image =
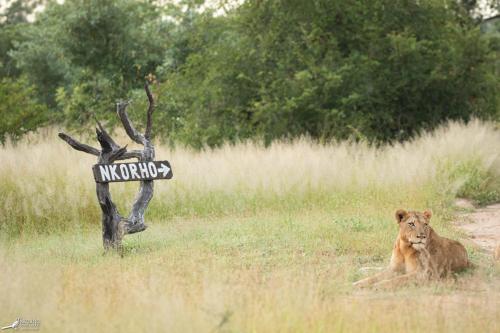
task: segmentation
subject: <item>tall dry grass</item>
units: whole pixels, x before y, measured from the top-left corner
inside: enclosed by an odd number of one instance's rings
[[[73,150],[57,139],[54,131],[38,134],[16,145],[9,144],[0,149],[0,325],[6,325],[18,317],[41,320],[42,331],[53,332],[462,332],[499,332],[500,267],[468,242],[466,246],[478,268],[450,280],[389,291],[361,291],[352,289],[351,283],[361,277],[360,266],[386,265],[396,232],[393,212],[400,207],[435,210],[432,225],[440,234],[464,240],[464,236],[450,226],[451,203],[456,196],[469,196],[482,203],[499,199],[499,175],[500,133],[490,124],[475,121],[468,124],[453,123],[404,144],[379,147],[347,142],[320,145],[304,139],[289,143],[277,143],[268,148],[249,143],[198,152],[183,148],[171,149],[157,144],[157,159],[169,159],[174,169],[174,180],[155,182],[155,195],[146,216],[149,228],[144,232],[126,237],[124,258],[114,254],[103,255],[99,229],[100,213],[95,197],[91,166],[96,159]],[[123,212],[136,193],[137,184],[112,184],[112,193]],[[128,143],[122,136],[120,144]]]
[[[229,268],[209,255],[205,255],[195,250],[182,259],[171,251],[124,258],[104,258],[94,265],[70,263],[63,265],[52,262],[35,265],[33,261],[13,263],[12,259],[0,258],[0,262],[4,268],[0,278],[3,305],[0,309],[1,323],[6,324],[18,317],[40,320],[44,332],[297,332],[498,332],[499,295],[498,280],[488,282],[484,275],[461,278],[458,283],[450,281],[394,291],[352,291],[345,282],[352,264],[335,258],[317,263],[314,258],[302,258],[301,263],[292,260],[287,268],[268,268],[257,262],[248,267],[240,266]]]
[[[267,148],[255,143],[243,143],[200,152],[184,148],[171,149],[157,144],[157,158],[171,160],[174,173],[173,181],[156,181],[155,194],[146,218],[166,220],[178,217],[221,216],[232,214],[253,214],[264,211],[296,211],[313,207],[320,209],[353,210],[359,202],[381,208],[392,209],[413,204],[418,208],[431,208],[444,211],[456,194],[471,197],[481,202],[498,200],[500,187],[498,183],[500,134],[489,124],[475,121],[468,124],[451,123],[432,133],[425,133],[411,142],[380,147],[375,147],[362,143],[344,142],[322,145],[303,139],[288,143],[276,143]],[[15,145],[8,144],[0,149],[0,189],[3,199],[0,205],[0,228],[5,235],[13,236],[32,232],[39,233],[84,228],[98,224],[100,212],[96,203],[91,166],[96,162],[94,157],[73,150],[57,138],[55,131],[48,131],[41,135],[30,137]],[[136,192],[137,183],[112,184],[112,192],[122,211],[126,211]],[[123,136],[119,143],[128,143]]]

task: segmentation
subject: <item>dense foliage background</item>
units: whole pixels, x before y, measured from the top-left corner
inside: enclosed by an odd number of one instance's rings
[[[15,0],[7,3],[0,18],[0,142],[9,136],[16,138],[29,131],[48,124],[56,124],[84,131],[91,128],[94,115],[112,126],[117,123],[113,104],[124,97],[133,101],[130,112],[137,121],[144,121],[145,96],[141,88],[145,79],[151,80],[158,102],[154,132],[160,138],[197,147],[210,146],[252,138],[266,141],[307,135],[318,140],[354,138],[376,142],[407,139],[422,129],[430,129],[449,119],[467,120],[473,117],[497,119],[500,108],[499,58],[500,40],[498,29],[481,32],[481,18],[475,12],[476,1],[436,0],[371,0],[349,1],[325,0],[249,0],[242,3],[227,1],[207,4],[193,0],[167,4],[163,1],[105,0],[29,1]],[[35,8],[41,9],[35,16],[32,12]],[[498,6],[498,1],[491,1],[491,6]]]

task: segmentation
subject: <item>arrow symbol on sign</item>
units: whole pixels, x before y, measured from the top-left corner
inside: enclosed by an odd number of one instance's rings
[[[162,167],[158,168],[158,171],[163,173],[163,177],[167,177],[165,176],[169,173],[170,169],[168,166],[162,163],[161,162],[161,166]]]

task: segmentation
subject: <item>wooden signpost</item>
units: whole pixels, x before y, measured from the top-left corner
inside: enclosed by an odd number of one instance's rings
[[[164,179],[171,179],[173,175],[170,165],[168,161],[153,161],[153,162],[109,164],[97,164],[93,166],[94,180],[99,183],[131,181],[147,180]]]
[[[144,214],[153,195],[154,184],[152,180],[163,179],[169,179],[173,178],[172,169],[168,161],[154,161],[155,154],[154,147],[151,141],[152,121],[152,116],[154,108],[154,99],[146,83],[145,88],[149,103],[145,133],[139,133],[132,124],[126,111],[129,102],[120,101],[117,105],[117,113],[128,136],[135,142],[142,145],[144,149],[127,151],[126,146],[122,147],[118,146],[98,121],[96,131],[97,139],[101,146],[100,150],[91,146],[81,143],[64,133],[59,133],[59,137],[75,149],[98,157],[98,163],[92,167],[96,184],[96,193],[102,212],[102,226],[103,244],[105,249],[120,249],[123,235],[144,231],[148,227],[144,222]],[[132,206],[130,214],[126,217],[120,215],[115,204],[113,203],[109,189],[109,182],[140,181],[139,192]],[[139,162],[114,164],[115,161],[129,159],[135,158]]]

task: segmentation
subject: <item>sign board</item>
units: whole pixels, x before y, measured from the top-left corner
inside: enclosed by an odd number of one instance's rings
[[[171,179],[173,175],[169,161],[152,161],[150,162],[120,163],[114,164],[97,164],[92,167],[95,180],[97,183],[113,182],[136,181],[162,179]]]

